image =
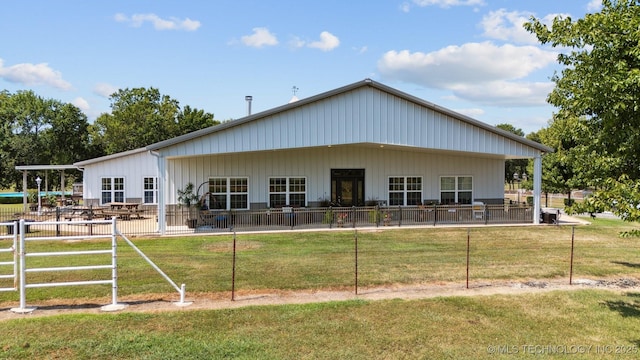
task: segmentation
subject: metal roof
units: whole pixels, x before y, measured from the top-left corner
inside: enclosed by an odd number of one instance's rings
[[[131,155],[137,154],[139,153],[148,151],[145,147],[136,149],[108,155],[101,157],[90,159],[74,163],[74,167],[82,167],[96,163],[109,160]]]
[[[15,169],[20,171],[29,170],[61,170],[74,169],[78,169],[78,167],[74,165],[23,165],[19,166],[16,166]]]

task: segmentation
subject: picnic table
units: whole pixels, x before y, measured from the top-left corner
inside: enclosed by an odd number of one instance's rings
[[[102,212],[105,218],[110,218],[114,216],[119,218],[123,220],[130,220],[132,216],[140,219],[144,210],[139,208],[140,203],[111,202],[113,203],[106,204],[110,207],[102,210]]]
[[[63,209],[62,212],[62,217],[66,220],[70,221],[75,218],[83,219],[86,220],[90,220],[103,217],[103,212],[102,214],[103,209],[98,207],[93,207],[75,206],[75,207]]]

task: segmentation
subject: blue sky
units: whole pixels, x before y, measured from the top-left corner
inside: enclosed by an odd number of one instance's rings
[[[92,122],[101,113],[110,111],[109,95],[120,88],[154,87],[185,105],[212,112],[219,121],[243,117],[248,113],[244,95],[253,95],[252,113],[287,104],[296,86],[298,99],[308,97],[368,78],[493,125],[507,122],[529,133],[546,127],[554,109],[544,102],[553,85],[549,79],[559,68],[556,61],[557,49],[541,46],[520,25],[531,16],[548,20],[559,14],[576,19],[600,9],[600,0],[500,0],[258,1],[238,0],[216,1],[111,0],[107,1],[67,0],[0,1],[0,88],[12,92],[29,89],[41,96],[72,103],[82,109]]]

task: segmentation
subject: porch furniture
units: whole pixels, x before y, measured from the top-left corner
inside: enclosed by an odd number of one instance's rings
[[[101,210],[105,218],[106,219],[115,216],[123,220],[130,220],[133,216],[140,220],[142,217],[143,209],[139,209],[139,203],[130,203],[118,202],[108,203],[109,208]]]

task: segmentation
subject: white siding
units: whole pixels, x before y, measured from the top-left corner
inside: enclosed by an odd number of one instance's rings
[[[182,188],[190,181],[197,187],[207,181],[209,177],[249,177],[250,203],[266,203],[268,198],[268,178],[274,176],[301,176],[307,178],[307,202],[331,197],[330,180],[330,170],[342,168],[365,168],[365,199],[387,200],[387,182],[389,176],[423,176],[423,199],[439,199],[439,177],[445,175],[457,175],[474,176],[474,198],[502,199],[504,195],[504,160],[497,158],[485,158],[428,152],[392,150],[371,146],[335,146],[328,147],[298,150],[230,154],[168,160],[167,204],[176,203],[176,190]],[[205,191],[201,190],[199,196]]]
[[[101,199],[101,179],[104,177],[123,177],[125,180],[125,199],[142,199],[143,195],[143,177],[157,177],[157,159],[145,151],[129,155],[98,162],[84,166],[84,170],[83,199]]]
[[[285,149],[347,144],[372,143],[461,152],[469,152],[506,157],[533,157],[539,151],[516,141],[477,126],[394,95],[371,87],[361,87],[356,89],[248,122],[165,148],[161,150],[164,156],[171,157]]]

